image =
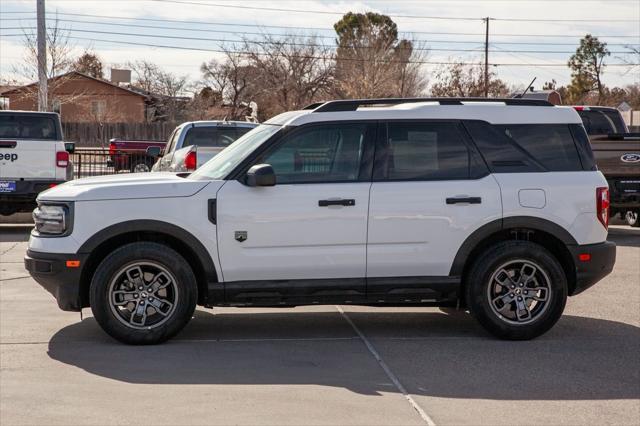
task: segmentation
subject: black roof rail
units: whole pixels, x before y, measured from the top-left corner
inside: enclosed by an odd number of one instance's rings
[[[315,109],[320,106],[326,103],[327,102],[317,102],[306,106],[306,107],[303,108],[303,110],[311,110]]]
[[[369,99],[347,100],[335,100],[322,103],[313,103],[303,109],[311,109],[315,112],[332,112],[355,111],[361,106],[370,105],[395,105],[407,103],[432,102],[437,102],[441,105],[463,105],[463,102],[476,102],[480,103],[487,102],[500,102],[510,106],[555,106],[549,102],[544,100],[520,98],[503,98],[453,97],[435,97],[431,98],[387,98]]]

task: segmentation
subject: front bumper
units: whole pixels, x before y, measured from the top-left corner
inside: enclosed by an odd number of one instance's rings
[[[84,266],[87,255],[75,254],[41,253],[28,250],[24,260],[25,268],[36,281],[50,293],[54,296],[57,301],[59,308],[66,311],[80,311],[83,306],[87,302],[82,300],[81,283],[82,270]],[[67,267],[67,260],[79,260],[79,267]]]
[[[606,241],[602,243],[584,245],[568,246],[576,266],[576,280],[575,287],[570,294],[572,296],[582,292],[595,284],[610,273],[613,269],[616,258],[616,245],[612,242]]]

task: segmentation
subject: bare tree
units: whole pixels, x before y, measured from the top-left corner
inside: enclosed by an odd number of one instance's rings
[[[47,68],[46,73],[49,80],[48,89],[48,101],[47,110],[51,110],[54,104],[60,105],[72,102],[83,93],[66,93],[62,96],[56,93],[60,87],[66,83],[70,77],[60,77],[70,69],[73,62],[73,47],[69,42],[69,33],[59,25],[59,21],[56,17],[46,30],[47,48]],[[37,37],[33,30],[25,30],[23,40],[25,54],[22,63],[13,67],[12,72],[30,81],[38,81]],[[38,86],[36,85],[23,89],[22,96],[26,99],[37,99]]]
[[[242,54],[236,53],[235,49],[231,47],[223,47],[225,57],[223,61],[213,59],[207,63],[201,64],[201,70],[205,84],[212,88],[213,91],[220,94],[222,103],[226,104],[230,106],[230,113],[228,118],[233,119],[239,119],[243,114],[243,103],[249,102],[245,97],[251,81],[258,82],[254,79],[256,76],[256,71],[249,65],[249,61]]]
[[[441,97],[477,97],[484,96],[484,74],[483,67],[480,63],[471,65],[460,62],[440,67],[435,73],[435,82],[431,87],[431,92],[432,96]],[[494,97],[503,97],[509,95],[511,90],[505,82],[497,78],[495,73],[489,72],[489,96]]]
[[[331,48],[318,43],[315,36],[304,37],[292,34],[284,36],[274,36],[265,34],[262,39],[258,41],[245,39],[243,49],[246,53],[251,73],[259,78],[260,85],[248,88],[250,100],[257,102],[261,114],[268,116],[285,111],[301,108],[328,95],[333,83],[334,64]]]

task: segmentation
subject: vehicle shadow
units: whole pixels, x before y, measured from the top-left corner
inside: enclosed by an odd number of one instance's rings
[[[624,227],[626,228],[615,227],[617,228],[609,228],[608,240],[615,242],[619,246],[636,247],[640,247],[640,229],[638,228]]]
[[[640,398],[640,328],[619,322],[565,315],[549,333],[533,341],[509,342],[494,339],[485,334],[468,314],[459,311],[425,312],[417,308],[405,313],[385,308],[347,313],[349,317],[364,333],[408,390],[413,394],[452,398],[514,400],[602,400]],[[101,331],[92,317],[60,330],[49,341],[48,354],[54,360],[80,368],[92,374],[128,383],[162,384],[295,385],[311,384],[345,388],[360,394],[376,395],[397,391],[359,338],[339,314],[332,312],[294,312],[244,313],[218,314],[198,311],[188,327],[174,340],[155,346],[127,346],[112,340]]]

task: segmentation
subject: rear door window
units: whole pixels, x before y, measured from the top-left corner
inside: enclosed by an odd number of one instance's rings
[[[23,139],[46,140],[58,140],[56,126],[56,122],[53,117],[39,116],[15,115],[10,115],[0,114],[0,138],[5,139]]]
[[[393,122],[387,124],[385,136],[381,146],[376,154],[376,180],[387,180],[391,181],[408,180],[436,180],[469,179],[472,174],[471,170],[476,163],[464,140],[464,136],[458,123],[448,122],[444,123],[432,122]]]

